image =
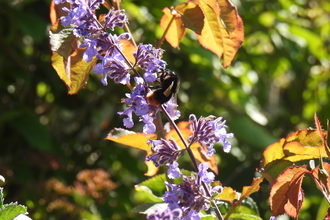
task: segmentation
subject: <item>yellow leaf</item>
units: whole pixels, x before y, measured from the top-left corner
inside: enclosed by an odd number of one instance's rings
[[[116,128],[111,131],[105,139],[109,140],[131,147],[146,151],[147,155],[151,155],[151,146],[147,144],[148,140],[153,139],[153,140],[157,138],[156,134],[151,134],[137,133],[123,129],[119,128]],[[153,176],[158,172],[159,168],[155,166],[153,162],[151,161],[144,161],[147,166],[147,172],[144,174],[147,176]]]
[[[52,65],[55,70],[60,78],[67,86],[67,87],[71,87],[71,80],[69,78],[69,74],[66,73],[65,68],[66,65],[65,64],[64,58],[56,52],[54,51],[52,51],[52,55],[51,59],[52,61]]]
[[[155,134],[151,134],[137,133],[123,129],[119,128],[116,128],[111,131],[105,139],[109,140],[131,147],[146,151],[148,155],[151,154],[151,146],[147,144],[148,140],[151,139],[156,139],[156,135]]]
[[[229,201],[227,202],[233,203],[233,201],[238,199],[238,195],[235,190],[230,187],[223,187],[223,189],[222,193],[216,196],[215,199],[219,199],[225,201]]]
[[[188,28],[194,31],[195,33],[200,34],[204,25],[204,15],[199,6],[195,3],[188,1],[190,2],[185,2],[177,5],[175,8],[175,10],[181,14],[181,18],[186,28]]]
[[[223,65],[225,68],[231,65],[232,60],[234,59],[236,54],[238,50],[241,46],[244,40],[244,33],[243,24],[242,20],[237,13],[236,7],[234,17],[232,10],[224,11],[225,14],[221,17],[220,5],[215,4],[215,1],[209,0],[199,0],[198,3],[204,14],[204,27],[202,31],[201,35],[197,34],[200,44],[214,53],[220,58],[223,57]]]
[[[202,46],[216,54],[219,58],[223,55],[223,47],[222,34],[220,30],[220,20],[216,13],[215,13],[211,7],[202,0],[199,1],[199,6],[202,10],[204,14],[205,18],[204,19],[204,26],[200,35],[196,33],[199,41]]]
[[[155,167],[154,162],[152,161],[145,161],[146,166],[147,164],[147,168],[148,168],[146,173],[144,173],[145,176],[149,176],[149,177],[153,176],[157,174],[159,170],[159,167]]]
[[[69,94],[74,94],[78,92],[78,91],[86,86],[89,74],[96,63],[97,59],[98,58],[94,57],[93,58],[91,62],[87,62],[83,60],[83,55],[86,49],[87,48],[78,48],[75,52],[70,55],[70,66],[69,71],[70,69],[70,75],[71,85],[69,88]]]
[[[171,10],[167,8],[165,8],[162,10],[164,14],[161,20],[160,25],[166,34],[165,33],[165,38],[172,47],[177,48],[179,47],[179,44],[186,32],[186,30],[181,19],[179,14],[172,14]]]

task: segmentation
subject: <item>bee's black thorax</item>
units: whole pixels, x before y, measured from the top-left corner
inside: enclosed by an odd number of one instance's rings
[[[157,81],[159,85],[151,87],[148,88],[152,91],[150,91],[147,96],[147,99],[150,104],[155,105],[160,105],[170,100],[177,92],[180,84],[180,80],[177,74],[174,72],[170,70],[166,69],[167,70],[162,70]]]

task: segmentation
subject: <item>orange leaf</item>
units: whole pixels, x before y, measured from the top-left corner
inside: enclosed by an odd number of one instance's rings
[[[232,203],[236,200],[237,200],[239,196],[238,195],[235,190],[230,187],[223,187],[223,189],[222,193],[216,196],[215,199],[219,199],[224,201],[228,201],[228,202]]]
[[[229,33],[229,34],[235,30],[237,26],[237,21],[238,23],[237,17],[239,16],[237,12],[237,8],[228,0],[219,0],[217,1],[220,8],[220,17],[224,24],[226,29]]]
[[[267,179],[271,184],[276,177],[280,173],[285,169],[287,165],[292,165],[292,163],[304,160],[309,160],[319,158],[321,152],[321,157],[328,157],[317,130],[313,129],[303,129],[288,135],[285,139],[283,138],[277,142],[267,147],[267,148],[263,153],[263,158],[261,162],[261,167],[259,170],[262,175],[267,178]],[[327,131],[322,130],[322,135],[327,135]]]
[[[234,59],[237,52],[243,43],[244,39],[244,31],[243,22],[240,16],[237,15],[237,24],[234,30],[228,34],[226,27],[221,26],[221,31],[223,36],[224,42],[223,44],[224,50],[223,65],[225,68],[231,65],[232,60]]]
[[[212,7],[211,7],[202,0],[200,0],[198,4],[199,6],[202,10],[204,14],[204,26],[202,30],[201,34],[196,33],[199,41],[202,46],[216,54],[219,58],[223,55],[223,43],[222,34],[220,29],[221,23],[220,25],[220,20],[216,13],[213,11]]]
[[[200,34],[204,25],[204,15],[200,8],[196,3],[190,2],[183,2],[185,3],[178,4],[175,8],[175,10],[179,12],[181,14],[181,18],[186,28],[188,28],[194,31],[195,33]]]
[[[179,44],[186,32],[186,30],[181,19],[179,14],[172,14],[171,10],[167,8],[165,8],[162,10],[164,14],[161,20],[160,25],[161,27],[164,31],[166,33],[165,38],[172,47],[177,48],[179,47]]]
[[[131,147],[146,151],[147,155],[151,155],[151,148],[147,143],[149,139],[156,139],[157,136],[155,134],[151,134],[137,133],[123,129],[119,128],[116,128],[111,131],[105,139],[109,140]],[[147,176],[153,176],[158,172],[159,168],[154,166],[154,163],[151,161],[147,161],[145,162],[148,168],[146,173],[144,174]]]
[[[253,178],[253,182],[252,182],[251,186],[244,186],[242,190],[242,195],[243,199],[246,198],[255,192],[259,191],[260,187],[260,184],[263,180],[264,179],[259,177],[257,178]]]
[[[158,173],[159,169],[159,167],[155,167],[154,162],[152,161],[145,161],[146,166],[147,164],[147,168],[148,168],[146,173],[144,173],[145,176],[149,176],[150,177],[154,176]]]
[[[50,20],[52,25],[58,21],[58,19],[62,17],[62,16],[66,16],[68,13],[61,9],[64,7],[70,8],[70,4],[67,2],[63,2],[57,5],[54,4],[54,1],[51,1],[50,8]]]
[[[244,40],[244,36],[243,23],[241,19],[237,13],[236,16],[235,21],[231,21],[227,20],[225,21],[231,26],[235,25],[235,27],[229,27],[233,31],[228,33],[227,29],[226,24],[220,20],[221,13],[218,5],[216,5],[214,1],[206,0],[199,0],[198,3],[204,14],[204,26],[201,35],[197,34],[200,44],[204,47],[210,50],[218,56],[219,58],[223,56],[223,65],[225,68],[231,65],[231,63],[235,56],[238,50],[241,46]]]
[[[325,147],[325,150],[328,157],[330,158],[330,150],[328,145],[328,141],[326,141],[328,137],[328,135],[323,133],[322,131],[322,127],[318,118],[316,114],[316,111],[314,115],[314,120],[316,128],[320,137],[322,141],[322,143]]]
[[[301,203],[299,203],[303,201],[303,196],[301,188],[301,183],[303,176],[307,173],[311,173],[306,168],[306,166],[293,166],[284,170],[278,177],[275,182],[271,187],[270,198],[269,197],[272,212],[276,216],[284,214],[285,212],[292,217],[295,213],[299,213],[301,207]]]
[[[136,47],[129,41],[124,39],[119,42],[122,44],[122,51],[128,60],[133,64],[135,63],[135,59],[133,55],[133,51],[134,52],[136,51]]]
[[[317,185],[321,192],[325,190],[323,189],[327,189],[328,192],[326,192],[327,195],[330,191],[330,164],[323,162],[323,169],[324,167],[325,171],[320,170],[320,166],[318,166],[312,170],[312,176],[314,177],[314,181]],[[324,174],[321,173],[327,172],[328,176],[327,175],[327,179],[324,180]]]
[[[305,169],[301,171],[296,173],[290,182],[290,184],[287,192],[286,195],[288,198],[288,200],[284,207],[286,213],[290,216],[294,218],[297,218],[301,208],[304,199],[304,195],[303,191],[301,187],[303,178],[305,173],[307,173]]]
[[[137,133],[127,130],[119,128],[116,128],[111,131],[105,139],[109,140],[131,147],[146,151],[148,153],[146,154],[151,154],[151,147],[147,143],[149,139],[156,139],[156,135],[155,134],[151,134]]]

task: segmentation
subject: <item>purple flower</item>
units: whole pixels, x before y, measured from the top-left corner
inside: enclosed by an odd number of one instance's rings
[[[105,16],[104,21],[104,26],[108,28],[112,31],[113,31],[116,26],[120,28],[122,28],[127,22],[127,18],[125,12],[125,10],[116,10],[110,9],[107,15]]]
[[[160,71],[161,69],[165,69],[166,65],[166,62],[162,60],[161,59],[164,50],[160,49],[155,49],[152,45],[148,44],[145,45],[141,44],[138,47],[136,52],[133,52],[133,56],[135,57],[135,61],[136,61],[135,65],[139,66],[145,71],[144,75],[144,79],[149,82],[153,82],[156,80],[157,76],[156,72]]]
[[[166,106],[166,110],[174,121],[178,119],[181,115],[180,111],[178,110],[177,109],[178,106],[176,102],[176,98],[174,97],[173,97],[164,105]]]
[[[194,134],[188,138],[191,143],[198,142],[202,145],[205,145],[208,151],[207,153],[210,157],[212,155],[216,152],[213,147],[215,143],[222,142],[223,144],[224,152],[228,153],[231,148],[231,143],[227,141],[227,138],[233,138],[233,133],[227,133],[225,124],[226,120],[222,121],[222,117],[217,118],[214,116],[209,116],[205,118],[201,117],[197,122],[196,115],[190,114],[189,120],[191,123],[190,128],[193,133]]]
[[[172,164],[168,163],[165,165],[169,166],[169,168],[167,172],[167,176],[171,179],[174,179],[180,177],[181,173],[179,167],[178,169],[178,164],[175,160]]]
[[[182,174],[183,182],[177,185],[167,183],[165,184],[171,188],[171,190],[164,193],[164,202],[169,203],[169,208],[174,209],[180,207],[183,213],[183,217],[187,217],[184,219],[190,219],[188,218],[194,216],[194,218],[199,219],[198,213],[203,209],[208,210],[210,202],[208,197],[205,194],[200,183],[194,176],[188,177]]]
[[[186,215],[188,216],[183,217],[182,220],[200,220],[200,216],[199,216],[198,212],[197,212],[194,210],[190,210],[188,214]]]
[[[200,180],[206,183],[210,183],[214,180],[215,176],[212,172],[207,172],[208,167],[209,169],[209,164],[205,162],[203,163],[201,163],[198,168],[199,169],[198,174],[198,176],[202,179]]]
[[[131,93],[126,93],[127,98],[122,101],[123,102],[128,106],[128,108],[122,112],[118,112],[119,115],[127,115],[129,119],[124,119],[124,123],[126,120],[126,123],[129,122],[128,125],[131,126],[127,128],[131,128],[134,125],[132,117],[132,112],[135,112],[138,116],[142,116],[148,113],[149,111],[148,104],[145,98],[145,97],[147,93],[147,88],[144,84],[143,78],[139,77],[135,77],[134,79],[136,83],[136,86]],[[125,123],[123,124],[127,127],[125,124]]]
[[[147,217],[148,220],[177,220],[181,219],[182,213],[181,209],[178,208],[173,210],[169,209],[166,209],[162,211],[160,210],[156,210],[156,212],[152,214],[148,214]]]
[[[166,161],[167,163],[172,164],[177,161],[178,157],[181,153],[181,149],[173,139],[167,140],[162,139],[160,140],[149,140],[148,144],[152,143],[152,145],[151,149],[153,154],[152,156],[148,156],[146,157],[146,161],[148,161],[152,160],[154,163],[156,167],[163,165],[164,165]]]

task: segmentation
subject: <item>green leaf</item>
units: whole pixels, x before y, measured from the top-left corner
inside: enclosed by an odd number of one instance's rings
[[[136,213],[146,214],[153,213],[157,210],[165,210],[167,208],[168,204],[164,203],[146,203],[137,206],[132,209],[131,212]]]
[[[258,216],[249,214],[235,213],[234,213],[230,216],[229,220],[262,220],[262,218]]]
[[[0,219],[3,220],[11,220],[20,214],[25,214],[27,211],[27,207],[22,205],[18,205],[16,201],[15,203],[5,204],[0,212]]]

